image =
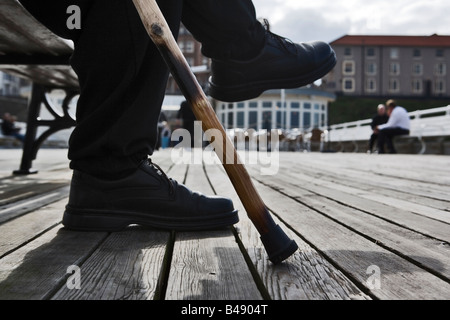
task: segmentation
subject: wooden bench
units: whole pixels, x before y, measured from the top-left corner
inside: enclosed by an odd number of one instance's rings
[[[18,174],[25,174],[36,173],[32,168],[32,164],[42,143],[52,134],[60,130],[69,128],[75,125],[75,121],[68,112],[68,106],[71,100],[78,94],[79,86],[77,77],[69,64],[69,59],[73,50],[73,46],[71,42],[58,37],[32,17],[17,0],[2,0],[0,4],[0,70],[32,81],[32,93],[28,109],[27,128],[20,168],[14,172]],[[55,89],[62,89],[66,94],[66,98],[61,106],[56,107],[48,101],[46,94]],[[49,120],[40,120],[40,112],[42,107],[46,108],[55,119]],[[37,127],[47,127],[38,137],[37,135]]]

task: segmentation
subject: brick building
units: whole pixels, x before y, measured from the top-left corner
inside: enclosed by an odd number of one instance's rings
[[[434,34],[430,36],[379,36],[357,35],[346,35],[332,42],[331,45],[336,52],[338,59],[338,63],[334,70],[323,79],[324,89],[347,96],[376,96],[441,98],[450,97],[450,40],[450,36],[442,36]]]
[[[210,62],[208,58],[202,55],[201,50],[201,43],[195,40],[192,34],[182,25],[180,26],[179,35],[177,41],[179,47],[186,59],[192,70],[196,76],[199,83],[205,90],[207,83],[210,73]],[[181,94],[181,93],[175,81],[171,75],[170,77],[167,86],[166,94],[173,95],[177,95]]]

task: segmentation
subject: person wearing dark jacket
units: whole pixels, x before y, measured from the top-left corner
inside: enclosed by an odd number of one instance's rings
[[[377,115],[376,115],[372,118],[371,127],[373,131],[369,141],[369,145],[368,152],[371,153],[373,152],[373,148],[378,138],[378,134],[377,129],[376,131],[377,126],[387,123],[387,122],[389,118],[386,112],[386,108],[384,104],[379,104],[377,108]]]

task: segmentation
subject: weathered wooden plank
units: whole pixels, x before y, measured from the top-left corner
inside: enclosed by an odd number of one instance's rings
[[[168,232],[163,232],[137,226],[132,226],[123,231],[112,233],[84,263],[79,265],[81,274],[81,285],[79,290],[70,290],[67,286],[63,286],[51,299],[59,300],[150,300],[154,298],[157,287],[166,246],[170,236]]]
[[[6,209],[9,203],[14,203],[20,200],[26,199],[54,191],[70,184],[70,172],[67,170],[44,172],[40,175],[30,176],[8,176],[0,179],[0,210]]]
[[[70,54],[73,49],[73,44],[55,35],[29,14],[27,10],[23,8],[21,4],[15,0],[3,0],[0,4],[0,33],[2,40],[0,43],[0,53],[20,53],[24,54],[43,53],[50,55]]]
[[[418,203],[428,206],[434,207],[441,210],[449,210],[450,195],[450,188],[436,183],[423,182],[409,179],[409,174],[404,174],[398,177],[385,177],[381,168],[362,170],[357,164],[353,164],[353,168],[347,168],[342,166],[337,169],[335,164],[334,166],[321,163],[311,162],[309,157],[303,155],[294,160],[290,157],[286,157],[288,162],[285,166],[295,171],[299,171],[313,179],[323,178],[329,181],[348,186],[353,186],[369,191],[380,193],[384,195]],[[329,155],[329,159],[336,159],[337,161],[329,161],[340,163],[339,158],[335,158],[335,155]],[[439,162],[434,165],[439,168]],[[429,158],[433,162],[436,158]],[[414,170],[424,171],[423,170],[414,168]],[[423,176],[428,174],[423,171]],[[378,166],[374,163],[373,167]],[[442,175],[447,173],[441,172]]]
[[[298,196],[306,197],[310,194],[320,195],[364,212],[370,212],[371,214],[416,231],[434,238],[443,240],[450,243],[450,233],[443,226],[442,222],[420,215],[414,214],[408,211],[390,206],[383,203],[374,201],[367,199],[361,199],[357,193],[349,193],[340,191],[333,188],[332,183],[327,184],[325,183],[319,184],[314,180],[310,180],[299,173],[292,174],[293,170],[281,168],[277,176],[278,183],[275,187],[283,191],[294,190]]]
[[[394,252],[389,251],[351,229],[344,226],[324,216],[317,210],[304,206],[299,207],[300,203],[290,198],[285,198],[280,202],[280,195],[273,191],[290,189],[292,193],[296,192],[294,186],[285,184],[285,176],[264,177],[264,182],[270,185],[275,182],[273,189],[259,184],[260,190],[270,208],[280,216],[312,245],[331,260],[355,280],[359,282],[360,286],[364,286],[376,297],[382,299],[448,299],[450,295],[450,284],[412,263],[403,259]],[[366,274],[372,266],[381,272],[381,288],[372,288],[367,281],[370,277]]]
[[[450,212],[450,197],[444,196],[446,199],[442,199],[442,189],[436,188],[439,193],[434,198],[433,190],[435,186],[428,183],[419,184],[403,179],[387,179],[374,174],[367,173],[362,175],[359,171],[353,170],[340,171],[339,174],[324,168],[313,170],[306,165],[302,164],[300,169],[298,166],[293,168],[294,172],[299,171],[315,180],[320,179],[328,181],[329,185],[335,185],[352,187],[372,193],[376,193],[384,196],[402,200],[445,211]]]
[[[172,262],[166,294],[166,299],[170,300],[177,299],[206,299],[211,300],[234,299],[240,300],[245,299],[262,299],[261,295],[254,281],[243,256],[230,229],[190,233],[177,233],[173,253]],[[214,194],[211,188],[201,165],[190,165],[186,179],[186,185],[192,189],[210,195]]]
[[[23,200],[0,207],[0,224],[20,216],[29,212],[31,212],[39,208],[47,205],[51,203],[67,197],[69,193],[69,187],[64,187],[53,191],[53,190],[47,193],[35,196],[28,199]],[[21,195],[33,194],[33,192],[29,192]]]
[[[217,166],[208,165],[204,166],[211,181],[217,182],[213,185],[218,194],[231,197],[235,205],[240,211],[240,221],[237,227],[240,237],[259,275],[271,298],[275,300],[319,300],[330,299],[334,300],[349,299],[371,299],[355,286],[353,282],[349,279],[339,270],[334,267],[320,254],[285,226],[282,229],[298,244],[299,250],[281,265],[274,266],[269,260],[261,242],[258,233],[248,218],[242,204],[223,170]],[[284,196],[277,194],[280,204],[284,201]],[[274,216],[275,221],[279,220]]]
[[[338,177],[325,176],[321,173],[317,173],[314,177],[309,170],[309,172],[297,166],[289,168],[289,176],[295,175],[298,179],[298,181],[310,181],[309,185],[315,185],[338,191],[338,192],[356,195],[364,201],[364,199],[370,200],[384,204],[389,206],[420,215],[445,222],[450,224],[450,213],[446,210],[424,205],[417,200],[419,197],[415,197],[416,200],[410,201],[403,199],[394,196],[393,192],[387,191],[382,194],[379,193],[385,190],[385,185],[388,184],[391,179],[384,179],[384,183],[380,183],[377,187],[373,187],[368,190],[364,190],[364,186],[357,180],[350,182],[346,185],[342,184]],[[450,200],[449,202],[445,202],[449,209],[450,205]],[[287,173],[287,169],[283,169],[283,173]],[[405,181],[405,187],[409,183]],[[396,193],[402,195],[399,191]],[[310,180],[312,176],[314,179]]]
[[[56,168],[44,171],[38,175],[22,176],[5,176],[0,179],[0,224],[17,217],[64,198],[68,196],[69,190],[70,178],[71,172],[67,167],[65,168]]]
[[[316,196],[312,196],[307,198],[302,198],[301,202],[320,211],[320,212],[352,229],[370,239],[374,242],[408,259],[418,265],[423,267],[450,282],[450,246],[442,242],[390,223],[384,220],[377,218],[355,209],[350,208],[332,201],[332,200]]]
[[[163,267],[165,263],[166,246],[173,241],[169,232],[165,232],[137,226],[131,226],[124,231],[111,234],[107,239],[80,268],[83,276],[80,290],[70,290],[65,286],[51,298],[57,300],[66,300],[70,299],[85,300],[150,300],[161,294],[160,290],[163,285],[164,272]],[[166,152],[156,152],[152,157],[152,161],[156,163],[169,173],[173,165],[170,160],[170,154]]]
[[[0,70],[6,73],[31,80],[31,81],[48,86],[66,88],[70,88],[75,90],[79,88],[78,78],[70,66],[54,65],[13,65],[9,64],[7,65],[0,65]]]
[[[262,298],[233,236],[229,230],[220,230],[216,231],[191,233],[184,233],[177,235],[166,294],[166,300],[258,300]]]
[[[304,173],[313,172],[319,176],[323,173],[339,178],[349,177],[360,182],[371,183],[390,189],[399,190],[416,195],[449,201],[450,187],[450,183],[440,180],[448,176],[448,168],[450,164],[447,157],[435,156],[430,157],[395,155],[390,157],[388,162],[381,160],[386,158],[374,157],[358,154],[304,154],[296,155],[283,153],[283,167],[294,168],[301,168]],[[424,170],[425,166],[435,167],[434,171]],[[429,164],[423,164],[424,159],[428,160]],[[409,164],[405,170],[405,163]]]
[[[15,219],[0,225],[0,257],[4,256],[29,242],[43,233],[60,223],[62,218],[67,199],[64,199],[46,206]]]
[[[47,299],[57,290],[61,287],[65,285],[69,275],[67,269],[73,265],[79,266],[105,238],[106,233],[82,232],[67,231],[58,227],[55,227],[41,236],[26,245],[6,256],[0,259],[0,299],[11,300],[15,299],[26,300],[30,299],[34,300]]]

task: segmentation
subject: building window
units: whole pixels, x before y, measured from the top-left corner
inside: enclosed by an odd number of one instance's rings
[[[390,79],[389,82],[389,92],[394,93],[398,93],[400,90],[399,80],[397,79]]]
[[[193,53],[194,51],[195,46],[193,41],[186,41],[184,49],[185,51],[183,52],[189,53]]]
[[[262,114],[262,129],[264,129],[270,131],[272,128],[272,111],[264,111]],[[281,126],[280,128],[282,128]]]
[[[446,93],[446,83],[445,79],[437,79],[435,82],[435,93],[439,94],[443,94]]]
[[[237,112],[237,128],[240,128],[244,129],[245,127],[244,120],[244,116],[245,116],[244,112]]]
[[[276,127],[279,128],[285,128],[286,120],[286,113],[283,111],[277,111],[276,114]]]
[[[366,92],[371,93],[376,92],[376,80],[372,78],[370,78],[366,80]]]
[[[343,83],[343,91],[346,92],[354,92],[355,90],[355,80],[351,78],[344,78]]]
[[[228,115],[228,127],[226,128],[230,129],[234,128],[234,114],[233,112],[229,112]]]
[[[267,101],[263,101],[262,103],[262,107],[265,108],[271,108],[272,106],[272,102]]]
[[[257,119],[258,112],[256,111],[252,111],[250,112],[249,113],[249,129],[252,129],[257,130],[258,126]]]
[[[344,48],[344,56],[348,56],[346,57],[352,56],[352,48],[348,47]]]
[[[421,94],[423,90],[423,81],[420,79],[413,79],[412,82],[412,93],[419,94]]]
[[[399,49],[397,48],[391,48],[390,51],[390,58],[393,59],[398,59],[399,57]]]
[[[366,66],[366,74],[369,75],[376,75],[377,73],[377,64],[374,62],[368,62]]]
[[[442,49],[437,49],[436,52],[436,57],[440,58],[444,57],[444,50]]]
[[[390,64],[390,75],[395,76],[401,75],[400,74],[400,64],[398,62],[394,62]]]
[[[314,122],[313,127],[317,128],[318,126],[319,128],[320,122],[320,114],[318,113],[314,113]]]
[[[413,66],[413,75],[418,76],[424,75],[423,74],[423,65],[420,63],[414,63]]]
[[[300,112],[291,112],[290,125],[291,128],[299,128],[300,122]]]
[[[421,55],[421,50],[419,49],[414,49],[413,52],[413,57],[416,58],[421,58],[422,54]]]
[[[305,128],[306,129],[311,127],[311,112],[304,112],[303,115],[303,128]]]
[[[355,62],[353,61],[344,61],[343,64],[343,74],[346,75],[354,75],[355,73]]]
[[[446,76],[446,64],[444,63],[437,63],[435,66],[435,75],[438,76]]]
[[[181,27],[180,25],[179,34],[180,35],[184,35],[189,33],[186,28],[182,25]]]
[[[375,48],[367,48],[367,57],[375,57]]]

